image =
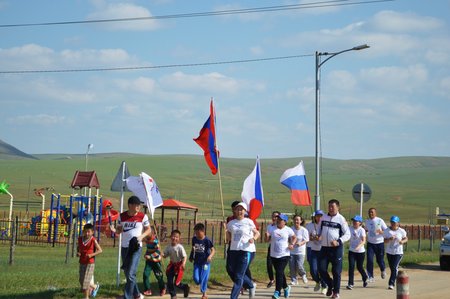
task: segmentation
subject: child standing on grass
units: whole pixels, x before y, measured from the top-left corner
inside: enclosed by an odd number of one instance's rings
[[[175,286],[182,289],[185,298],[189,296],[190,289],[189,285],[181,283],[183,276],[187,259],[187,255],[184,247],[180,244],[180,240],[181,232],[178,230],[173,230],[171,233],[171,244],[166,247],[163,253],[164,258],[170,257],[170,261],[168,266],[166,270],[167,280],[167,288],[170,295],[172,299],[177,299]]]
[[[94,257],[99,254],[102,253],[102,249],[94,236],[94,228],[92,224],[88,223],[83,227],[82,236],[78,237],[77,255],[79,258],[79,280],[83,294],[85,299],[88,299],[90,296],[95,297],[97,293],[100,286],[98,283],[96,284],[93,283],[93,278],[95,266],[95,261]]]
[[[152,296],[150,281],[149,280],[152,270],[157,280],[160,292],[160,296],[164,296],[166,292],[165,285],[163,277],[163,272],[161,263],[162,257],[161,255],[159,241],[153,229],[151,235],[146,237],[146,251],[144,257],[146,261],[143,276],[143,281],[145,289],[146,290],[142,293],[146,296]]]
[[[205,227],[203,223],[197,223],[194,227],[194,233],[195,235],[192,239],[192,250],[190,255],[189,260],[194,263],[193,268],[193,279],[196,284],[200,286],[200,290],[202,293],[202,299],[207,299],[206,290],[210,272],[210,264],[213,257],[215,253],[215,249],[212,242],[205,234]]]

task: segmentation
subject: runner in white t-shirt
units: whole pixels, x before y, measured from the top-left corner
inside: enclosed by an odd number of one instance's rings
[[[286,226],[286,222],[288,221],[288,216],[284,214],[280,214],[277,218],[277,228],[266,234],[266,237],[271,241],[270,247],[271,249],[270,254],[275,271],[275,283],[276,287],[272,299],[278,299],[281,295],[281,289],[284,288],[284,297],[288,298],[290,294],[290,286],[287,285],[285,274],[284,272],[290,258],[290,250],[292,250],[296,241],[296,237],[291,228]]]
[[[235,217],[236,218],[227,223],[227,239],[230,243],[229,257],[227,260],[227,268],[231,270],[232,279],[234,283],[231,293],[230,299],[237,299],[240,293],[242,287],[248,289],[250,299],[255,296],[255,285],[248,275],[247,276],[246,271],[249,266],[251,253],[256,251],[255,242],[258,238],[260,234],[256,228],[254,222],[250,219],[244,217],[247,210],[247,205],[241,202],[233,208]]]
[[[297,274],[299,274],[304,284],[309,283],[306,276],[306,272],[304,268],[304,264],[306,253],[306,244],[309,240],[309,234],[305,227],[302,226],[303,218],[299,215],[294,215],[293,220],[294,224],[291,228],[295,234],[297,239],[293,249],[290,253],[290,259],[289,263],[290,269],[291,285],[297,285]]]
[[[403,244],[407,242],[408,240],[406,231],[402,228],[400,228],[400,218],[397,216],[392,216],[390,219],[390,226],[385,230],[383,235],[384,237],[386,248],[386,254],[391,273],[388,284],[388,289],[394,289],[398,271],[398,267],[403,256]]]
[[[319,259],[321,247],[321,242],[319,234],[320,224],[321,218],[324,214],[323,210],[318,210],[313,213],[312,217],[312,221],[306,225],[309,235],[309,241],[307,244],[307,259],[309,264],[311,277],[316,283],[314,290],[316,292],[320,291],[322,294],[326,294],[327,290],[327,286],[324,280],[320,276],[318,268],[319,263]]]
[[[380,268],[381,274],[381,278],[385,279],[386,275],[384,258],[385,254],[385,248],[384,243],[383,232],[387,227],[387,226],[382,218],[377,217],[377,210],[373,207],[368,210],[368,214],[369,218],[365,222],[365,228],[367,232],[367,260],[366,267],[367,273],[369,277],[369,282],[374,283],[374,256],[377,263]]]
[[[349,242],[349,255],[348,253],[349,270],[348,268],[349,277],[347,289],[352,290],[354,285],[354,277],[355,263],[358,270],[362,277],[363,283],[363,287],[367,287],[368,281],[368,277],[364,267],[365,250],[364,245],[366,241],[366,232],[361,226],[363,220],[360,215],[356,215],[351,219],[353,224],[353,225],[349,227],[350,233],[351,234]]]
[[[269,279],[269,283],[267,284],[267,288],[271,288],[274,283],[274,274],[272,260],[270,254],[270,242],[269,244],[266,259],[266,267]],[[277,223],[277,218],[280,213],[279,211],[273,211],[271,216],[272,220],[272,223],[267,225],[266,233],[267,232],[270,236],[270,234],[277,226],[276,221]],[[270,240],[266,239],[265,241],[267,242]]]

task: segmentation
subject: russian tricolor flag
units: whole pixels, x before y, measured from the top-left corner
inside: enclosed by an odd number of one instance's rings
[[[213,100],[211,100],[210,105],[210,115],[200,131],[199,135],[194,141],[202,148],[204,152],[204,156],[207,164],[211,170],[212,174],[215,175],[218,170],[218,157],[219,153],[216,147],[215,122],[215,115],[214,111]]]
[[[258,218],[262,211],[264,204],[263,190],[262,185],[260,164],[259,157],[257,157],[256,164],[253,170],[249,176],[245,180],[243,186],[243,190],[241,196],[243,202],[247,204],[248,208],[248,215],[250,219],[254,220]]]
[[[283,173],[280,179],[280,183],[282,184],[291,190],[291,199],[294,205],[303,206],[311,206],[311,200],[308,187],[304,168],[302,160],[296,167],[288,169]]]

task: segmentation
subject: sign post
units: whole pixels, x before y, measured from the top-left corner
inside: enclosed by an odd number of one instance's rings
[[[363,202],[367,202],[371,197],[372,192],[370,188],[367,184],[361,183],[360,184],[356,184],[353,188],[352,193],[353,198],[355,201],[360,203],[360,216],[362,216],[363,204]]]

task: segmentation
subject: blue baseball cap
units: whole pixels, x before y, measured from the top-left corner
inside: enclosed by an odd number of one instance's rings
[[[398,222],[400,222],[400,218],[397,216],[395,215],[390,218],[390,222],[400,223]]]
[[[322,215],[324,215],[324,212],[323,211],[319,209],[320,210],[316,210],[313,214],[313,216]]]
[[[363,222],[363,218],[359,215],[356,215],[350,220],[359,222],[361,223]]]
[[[290,219],[289,218],[286,214],[279,214],[277,217],[286,222]]]

